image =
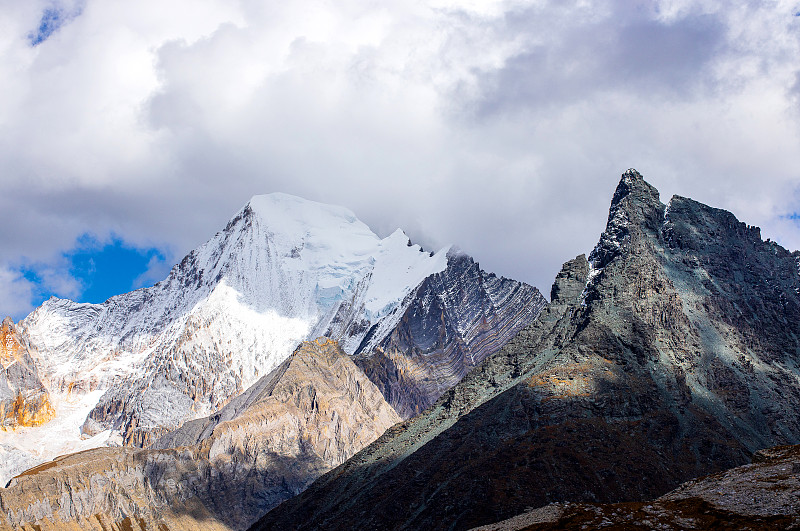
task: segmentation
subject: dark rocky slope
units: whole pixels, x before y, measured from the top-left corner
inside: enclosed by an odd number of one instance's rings
[[[752,452],[764,447],[800,442],[800,291],[799,256],[760,238],[758,229],[738,222],[733,215],[676,195],[665,208],[656,191],[633,169],[624,174],[613,197],[607,227],[588,260],[582,255],[566,264],[553,285],[552,302],[536,322],[487,359],[422,415],[395,427],[343,465],[322,477],[301,495],[280,505],[256,524],[253,529],[465,529],[503,519],[557,501],[613,502],[652,499],[692,478],[746,463]]]
[[[517,516],[507,520],[478,528],[473,531],[532,531],[579,530],[607,528],[621,530],[691,530],[772,531],[800,529],[800,445],[771,448],[756,452],[753,463],[685,483],[677,489],[653,501],[604,504],[555,503]]]

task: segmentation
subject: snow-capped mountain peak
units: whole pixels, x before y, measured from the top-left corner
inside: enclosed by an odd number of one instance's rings
[[[116,296],[101,304],[86,304],[52,298],[20,323],[20,329],[27,335],[44,382],[62,403],[71,397],[103,391],[82,429],[89,434],[120,432],[125,442],[140,445],[189,419],[212,413],[284,360],[301,341],[324,335],[339,340],[347,352],[353,353],[369,330],[379,323],[388,330],[400,319],[402,302],[427,277],[447,267],[447,248],[431,255],[412,244],[400,229],[382,240],[349,210],[278,193],[255,196],[217,234],[187,255],[155,286]]]

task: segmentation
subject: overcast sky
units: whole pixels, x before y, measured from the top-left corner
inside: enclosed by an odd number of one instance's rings
[[[252,195],[280,191],[348,207],[383,237],[399,226],[427,248],[454,242],[489,271],[533,283],[546,294],[562,262],[591,250],[604,226],[610,199],[622,171],[634,166],[667,198],[676,193],[728,210],[791,250],[800,247],[800,2],[618,1],[338,0],[334,1],[210,0],[0,0],[0,313],[22,318],[46,295],[92,300],[92,286],[116,275],[123,279],[111,289],[122,291],[157,281],[187,252],[213,235]],[[139,271],[103,266],[103,256],[139,263]]]

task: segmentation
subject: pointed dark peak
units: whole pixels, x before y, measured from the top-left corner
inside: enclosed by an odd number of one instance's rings
[[[629,221],[634,222],[645,221],[640,217],[651,218],[654,210],[663,212],[665,206],[661,203],[658,190],[647,182],[637,170],[630,168],[623,174],[612,198],[609,214],[608,223],[611,223],[621,208],[627,214]]]
[[[551,289],[551,304],[567,304],[580,296],[584,289],[586,284],[589,271],[589,264],[584,253],[563,264],[561,271],[557,275]]]
[[[9,316],[7,316],[2,322],[2,328],[4,329],[8,329],[10,332],[14,327],[14,323],[13,319]]]
[[[663,220],[665,206],[660,202],[658,190],[644,180],[642,176],[634,169],[630,169],[623,173],[612,199],[606,228],[599,242],[589,256],[589,261],[594,269],[602,269],[619,253],[623,244],[633,231],[639,232],[644,231],[655,233],[660,227]]]
[[[632,168],[622,174],[620,181],[615,191],[611,204],[611,210],[615,209],[625,198],[631,196],[633,200],[649,202],[659,202],[659,193],[657,189],[645,181],[641,174],[636,170]]]

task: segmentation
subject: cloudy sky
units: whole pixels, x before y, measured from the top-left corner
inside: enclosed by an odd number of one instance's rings
[[[677,193],[729,210],[787,248],[800,246],[800,2],[645,0],[550,1],[268,0],[0,0],[0,313],[20,318],[50,294],[91,302],[162,279],[175,261],[214,234],[254,194],[281,191],[348,207],[382,236],[401,226],[426,248],[454,243],[474,256],[485,269],[532,283],[547,293],[561,262],[591,249],[604,225],[610,197],[622,171],[633,166],[661,191],[663,201]]]

